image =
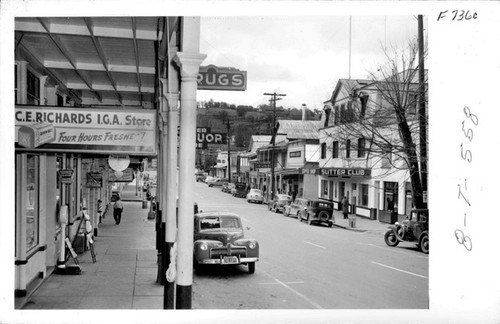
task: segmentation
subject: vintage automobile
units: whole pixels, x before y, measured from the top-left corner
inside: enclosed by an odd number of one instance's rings
[[[385,242],[388,246],[395,247],[401,242],[415,242],[423,253],[429,253],[429,226],[428,228],[429,213],[427,209],[413,209],[411,212],[409,217],[401,223],[396,222],[395,224],[390,226],[384,237]]]
[[[268,209],[273,211],[278,214],[279,210],[283,212],[285,206],[291,204],[292,198],[291,196],[283,194],[277,194],[274,199],[268,201]]]
[[[309,225],[315,224],[319,224],[323,223],[327,225],[328,227],[332,227],[335,221],[333,213],[333,203],[320,200],[310,200],[308,203],[307,208],[305,213],[301,213],[298,215],[299,221],[306,220]]]
[[[248,269],[249,273],[255,273],[255,264],[259,259],[259,245],[257,240],[250,238],[244,238],[244,233],[241,218],[236,214],[228,212],[202,212],[194,215],[194,252],[193,261],[195,270],[200,270],[201,265],[211,265],[215,264],[222,265],[248,265]]]
[[[231,193],[231,189],[235,186],[234,185],[233,183],[225,182],[224,182],[222,186],[221,191],[227,193]]]
[[[208,181],[207,183],[208,187],[221,187],[226,181],[227,183],[227,179],[218,178],[214,178],[214,179]]]
[[[254,202],[262,204],[263,202],[263,198],[262,191],[259,189],[250,189],[250,190],[246,196],[247,202]]]
[[[196,182],[204,182],[207,176],[207,174],[202,172],[200,172],[195,174],[196,180]]]
[[[301,198],[296,198],[290,205],[286,206],[283,212],[284,216],[296,216],[299,221],[306,220],[309,225],[315,224],[319,224],[323,223],[331,227],[335,221],[333,213],[333,204],[330,202],[319,200],[312,200]]]
[[[289,205],[285,206],[283,213],[284,216],[294,216],[298,217],[300,213],[301,214],[306,212],[309,200],[307,199],[301,198],[297,198]]]
[[[231,190],[231,192],[232,196],[236,197],[240,197],[242,198],[246,197],[247,193],[247,186],[245,183],[241,183],[241,182],[239,183],[235,183],[234,189],[233,187]]]

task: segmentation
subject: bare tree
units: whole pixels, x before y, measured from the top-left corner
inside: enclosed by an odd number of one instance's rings
[[[423,173],[427,172],[427,153],[422,160],[419,148],[421,126],[419,124],[419,100],[423,93],[426,104],[427,100],[426,90],[421,91],[422,86],[426,89],[427,75],[423,84],[419,83],[418,73],[419,63],[418,57],[419,53],[417,41],[410,41],[407,49],[403,51],[392,50],[391,56],[386,50],[387,64],[379,68],[377,72],[370,74],[369,80],[344,80],[345,92],[338,92],[334,103],[333,123],[339,127],[330,136],[344,143],[347,150],[357,151],[357,159],[346,159],[347,164],[359,164],[362,157],[367,166],[370,161],[379,161],[381,169],[386,169],[388,173],[400,170],[408,170],[412,188],[413,205],[417,208],[424,208],[423,193],[427,177]]]

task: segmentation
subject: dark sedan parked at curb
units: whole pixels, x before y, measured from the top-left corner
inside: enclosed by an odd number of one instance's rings
[[[333,205],[331,202],[327,202],[320,200],[312,200],[301,198],[297,198],[293,203],[286,207],[283,213],[286,216],[292,215],[297,217],[299,221],[306,220],[309,225],[315,224],[319,224],[323,223],[331,227],[335,221],[333,213]]]
[[[255,273],[255,264],[259,259],[259,245],[257,240],[249,238],[244,238],[244,233],[241,219],[237,214],[226,212],[203,212],[195,215],[194,226],[194,252],[193,261],[195,270],[199,270],[201,265],[240,265],[238,264],[248,265],[248,269],[249,273]]]
[[[247,185],[244,183],[235,183],[234,189],[233,187],[231,190],[231,192],[232,196],[237,197],[245,198],[247,194]]]
[[[280,212],[279,211],[283,212],[285,207],[285,206],[290,204],[292,200],[292,197],[288,195],[283,194],[279,194],[275,196],[275,199],[271,200],[268,201],[268,209],[273,211],[276,213]]]

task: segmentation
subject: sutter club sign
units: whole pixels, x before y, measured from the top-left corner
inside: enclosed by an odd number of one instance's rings
[[[303,168],[300,170],[301,174],[307,174],[327,176],[334,177],[342,176],[347,177],[367,177],[371,176],[371,169],[355,168]]]

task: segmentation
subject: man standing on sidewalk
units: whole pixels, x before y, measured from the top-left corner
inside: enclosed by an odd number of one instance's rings
[[[113,215],[116,225],[118,225],[121,221],[121,216],[123,209],[123,204],[121,201],[119,196],[118,196],[114,204]]]

